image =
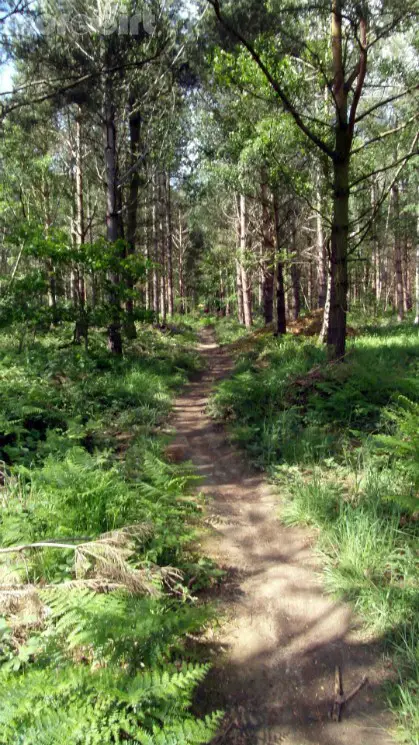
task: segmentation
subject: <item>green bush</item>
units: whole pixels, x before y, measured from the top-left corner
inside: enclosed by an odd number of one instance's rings
[[[5,693],[0,704],[0,742],[6,745],[54,745],[61,741],[83,745],[121,742],[188,744],[208,743],[214,736],[221,716],[216,714],[200,722],[190,713],[193,691],[206,674],[207,666],[189,664],[185,646],[186,634],[200,631],[212,614],[190,594],[195,587],[204,587],[219,576],[211,563],[195,555],[193,544],[201,512],[197,499],[189,496],[194,479],[188,466],[174,466],[163,461],[163,444],[156,429],[169,412],[173,393],[200,364],[195,354],[184,346],[182,335],[165,334],[144,327],[123,360],[110,359],[100,335],[93,337],[90,352],[65,345],[66,328],[56,336],[43,336],[19,353],[13,336],[5,338],[4,355],[0,370],[0,397],[4,405],[0,422],[0,444],[5,463],[1,493],[0,538],[2,548],[38,544],[20,553],[4,553],[0,558],[0,607],[4,615],[0,622],[0,686]]]

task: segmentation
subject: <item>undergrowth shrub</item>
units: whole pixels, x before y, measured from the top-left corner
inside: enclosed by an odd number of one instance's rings
[[[132,343],[123,360],[112,359],[107,352],[102,338],[98,335],[92,337],[91,348],[87,353],[83,348],[64,346],[64,331],[42,337],[20,353],[9,343],[0,365],[0,458],[10,464],[23,463],[30,466],[38,456],[41,461],[55,445],[61,450],[79,443],[91,450],[105,447],[119,427],[131,425],[135,430],[149,431],[160,424],[170,411],[172,392],[185,382],[188,375],[200,368],[199,357],[182,344],[182,338],[145,328],[141,330],[138,341]]]
[[[219,713],[199,722],[190,711],[194,689],[207,673],[206,664],[189,664],[186,648],[187,634],[199,632],[211,619],[211,611],[196,600],[192,593],[218,579],[219,573],[211,562],[196,555],[193,545],[201,514],[200,500],[190,494],[194,478],[189,467],[165,463],[158,427],[170,410],[173,393],[200,364],[195,354],[185,346],[182,335],[143,328],[123,360],[111,360],[100,336],[93,336],[90,351],[64,346],[64,332],[42,337],[19,352],[9,336],[0,368],[0,399],[4,404],[0,421],[0,445],[3,461],[0,492],[0,541],[3,549],[31,545],[27,550],[0,554],[0,690],[0,742],[5,745],[55,745],[60,741],[77,745],[132,742],[148,745],[195,745],[211,741],[220,721]]]

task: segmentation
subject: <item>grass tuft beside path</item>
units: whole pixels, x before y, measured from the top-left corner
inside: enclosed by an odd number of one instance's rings
[[[236,357],[236,368],[233,376],[219,385],[211,404],[212,413],[229,424],[233,439],[247,450],[256,466],[267,470],[285,498],[281,511],[282,519],[290,524],[304,524],[317,527],[319,546],[324,558],[327,587],[336,595],[352,602],[371,630],[382,638],[387,650],[394,658],[397,679],[388,692],[389,701],[398,718],[400,740],[411,745],[419,745],[419,586],[418,563],[419,529],[419,331],[408,323],[364,328],[350,341],[345,364],[327,363],[324,349],[313,339],[289,337],[278,339],[260,331],[247,336],[233,323],[222,319],[216,327],[221,342],[233,342],[232,351]]]

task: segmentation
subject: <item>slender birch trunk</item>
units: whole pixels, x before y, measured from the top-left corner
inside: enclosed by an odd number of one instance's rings
[[[238,313],[238,317],[239,323],[244,324],[244,313],[243,296],[242,273],[242,268],[239,259],[236,259],[236,289],[237,297]]]
[[[326,302],[325,304],[322,328],[319,337],[319,341],[322,343],[327,343],[329,323],[330,310],[331,296],[331,291],[332,277],[331,273],[330,264],[329,265],[327,276]]]
[[[238,254],[236,260],[236,285],[237,305],[238,317],[239,323],[244,325],[245,322],[244,315],[243,286],[242,279],[241,234],[241,206],[240,197],[236,196],[237,216],[237,222]]]
[[[248,244],[247,208],[246,197],[242,194],[240,197],[240,245],[241,267],[242,282],[243,304],[244,321],[246,328],[251,328],[253,322],[252,319],[252,302],[250,276],[245,267],[246,256]]]

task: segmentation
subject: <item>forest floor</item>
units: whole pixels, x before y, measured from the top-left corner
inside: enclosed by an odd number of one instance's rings
[[[214,743],[226,745],[388,745],[393,742],[387,731],[393,724],[380,688],[393,673],[376,641],[366,634],[347,604],[333,601],[322,586],[320,559],[314,549],[314,537],[310,529],[285,527],[278,519],[280,496],[259,471],[252,470],[241,453],[230,444],[224,426],[209,417],[207,406],[215,384],[229,375],[234,367],[227,348],[217,346],[213,330],[207,328],[202,332],[199,349],[208,366],[201,377],[188,385],[182,397],[177,400],[171,424],[177,433],[174,448],[180,459],[191,460],[202,479],[200,489],[208,498],[207,521],[210,529],[203,541],[203,550],[226,571],[226,579],[218,590],[219,624],[206,641],[215,666],[199,693],[197,705],[201,714],[221,707],[226,713],[224,728]],[[342,668],[345,693],[350,691],[367,675],[369,682],[344,710],[342,723],[330,721],[329,710],[334,698],[335,669],[338,664]]]

